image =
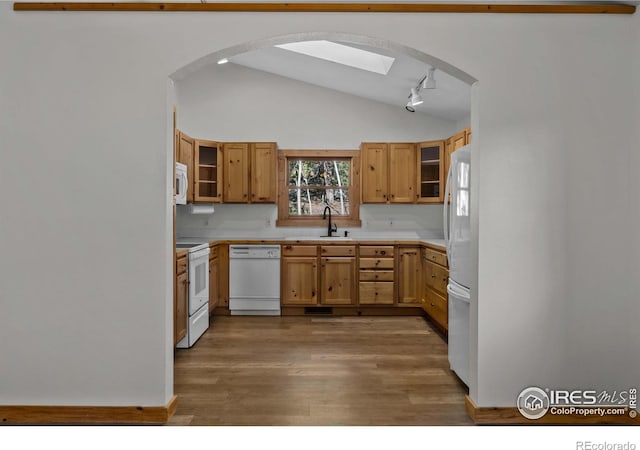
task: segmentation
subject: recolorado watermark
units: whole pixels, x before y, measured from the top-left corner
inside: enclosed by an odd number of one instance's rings
[[[630,442],[618,443],[606,442],[578,441],[576,443],[576,450],[636,450],[636,444]]]
[[[586,390],[542,389],[538,387],[526,387],[519,395],[517,399],[517,406],[520,413],[525,417],[533,420],[538,419],[548,414],[555,415],[574,415],[586,417],[595,416],[601,417],[614,416],[628,416],[634,419],[637,415],[637,388],[630,388],[625,390],[607,391]],[[589,448],[584,450],[614,450],[618,447],[604,448]]]

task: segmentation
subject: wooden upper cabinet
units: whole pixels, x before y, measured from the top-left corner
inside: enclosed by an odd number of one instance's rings
[[[253,203],[275,203],[277,199],[277,148],[275,143],[255,143],[251,145],[251,196],[250,201]]]
[[[388,188],[389,180],[388,154],[389,150],[388,144],[384,143],[362,143],[361,148],[361,181],[362,203],[387,203],[389,190]]]
[[[241,203],[248,202],[249,198],[249,143],[223,143],[223,178],[224,182],[223,197],[223,202],[234,203]]]
[[[417,143],[417,185],[418,185],[416,197],[419,203],[436,203],[443,202],[446,177],[445,170],[445,141],[430,141]]]
[[[194,169],[195,174],[194,191],[194,202],[216,203],[222,201],[222,156],[221,145],[219,142],[203,140],[195,140],[195,154],[194,158],[195,162]]]
[[[467,140],[466,142],[467,129],[464,129],[452,136],[452,141],[453,147],[452,151],[454,151],[460,148],[465,145],[466,145]]]
[[[177,140],[178,144],[177,148],[176,161],[186,165],[187,167],[188,186],[187,193],[187,202],[191,204],[194,200],[195,183],[194,182],[194,159],[195,143],[194,139],[182,132],[177,130],[178,136]]]
[[[415,149],[415,143],[389,143],[389,201],[392,203],[415,203],[416,160]]]

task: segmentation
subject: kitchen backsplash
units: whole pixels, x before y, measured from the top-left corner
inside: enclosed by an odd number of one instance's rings
[[[177,205],[177,237],[200,237],[207,238],[231,236],[238,237],[246,236],[266,237],[319,236],[326,233],[326,227],[276,227],[277,207],[271,204],[223,204],[215,206],[214,215],[189,214],[188,206]],[[360,205],[361,228],[346,227],[338,227],[338,235],[342,236],[345,230],[350,231],[351,235],[418,236],[424,238],[440,239],[444,235],[442,222],[443,206],[439,205]]]

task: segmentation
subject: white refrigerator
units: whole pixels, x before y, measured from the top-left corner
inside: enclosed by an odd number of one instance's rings
[[[470,242],[471,236],[469,211],[470,203],[470,187],[471,161],[470,146],[466,145],[452,153],[446,185],[443,217],[444,221],[444,233],[449,267],[448,300],[448,356],[451,368],[465,384],[469,385],[469,340],[471,257],[471,249]],[[446,202],[450,193],[451,203]]]

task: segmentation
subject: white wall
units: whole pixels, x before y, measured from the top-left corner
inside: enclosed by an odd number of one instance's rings
[[[455,122],[424,114],[407,112],[403,107],[396,107],[230,63],[225,65],[208,66],[175,83],[179,128],[192,137],[226,141],[276,141],[280,149],[358,149],[361,142],[399,142],[444,139],[457,131]],[[284,235],[315,235],[323,230],[288,227],[276,228],[277,210],[276,205],[220,205],[215,214],[209,217],[188,215],[185,208],[179,208],[177,227],[179,235],[209,237],[254,231],[259,234]],[[431,237],[442,237],[442,205],[395,205],[391,207],[364,205],[361,212],[362,228],[352,231],[403,230],[419,231]]]
[[[212,65],[198,71],[186,78],[175,83],[178,102],[178,128],[194,137],[227,141],[276,141],[281,149],[358,149],[361,142],[366,141],[376,142],[415,141],[446,138],[455,132],[455,122],[420,113],[410,113],[401,106],[393,106],[260,71],[229,63],[224,65]]]
[[[167,191],[169,167],[166,155],[166,74],[210,52],[248,40],[306,30],[342,30],[396,41],[442,58],[479,79],[477,165],[479,196],[478,380],[471,397],[481,406],[511,405],[524,385],[621,387],[640,377],[640,363],[632,350],[639,348],[637,282],[638,223],[636,197],[638,98],[638,16],[402,14],[309,14],[13,13],[9,3],[0,3],[0,133],[1,139],[0,187],[5,194],[0,228],[0,272],[0,404],[164,404],[171,396],[170,299],[166,281],[171,275]],[[628,247],[612,240],[628,236]],[[620,231],[609,232],[612,221]]]

